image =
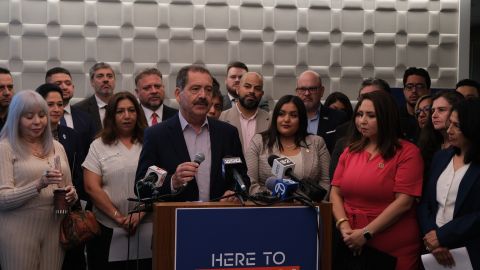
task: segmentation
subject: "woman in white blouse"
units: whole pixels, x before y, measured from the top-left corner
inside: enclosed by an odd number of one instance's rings
[[[109,255],[110,245],[114,228],[121,228],[129,234],[133,234],[145,214],[127,214],[134,207],[126,199],[135,196],[133,190],[135,175],[143,139],[143,132],[147,125],[143,112],[135,97],[130,92],[119,92],[112,97],[107,106],[103,123],[104,127],[99,136],[91,145],[87,157],[82,165],[84,169],[84,181],[85,189],[93,203],[93,210],[102,230],[101,235],[87,243],[88,269],[114,269],[120,267],[124,268],[127,261],[109,262]],[[151,266],[151,260],[145,260],[144,263]]]
[[[439,264],[450,267],[457,263],[452,256],[451,250],[455,248],[466,247],[474,270],[480,268],[480,211],[480,99],[464,100],[455,105],[449,118],[447,131],[449,143],[453,147],[437,152],[433,158],[430,173],[430,177],[425,187],[425,192],[419,207],[418,215],[424,243],[426,250],[435,257]]]

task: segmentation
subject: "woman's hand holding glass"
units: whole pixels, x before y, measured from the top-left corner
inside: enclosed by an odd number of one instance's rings
[[[62,174],[60,170],[54,169],[47,169],[43,174],[37,182],[37,183],[36,187],[39,192],[44,188],[48,187],[50,185],[55,184],[60,185],[63,181]]]

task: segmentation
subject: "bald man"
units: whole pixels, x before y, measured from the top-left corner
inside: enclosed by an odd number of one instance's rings
[[[337,126],[347,121],[347,117],[344,112],[337,110],[331,109],[321,104],[321,99],[325,90],[319,74],[311,70],[307,70],[300,74],[297,80],[296,94],[303,101],[307,111],[308,121],[308,133],[315,134],[321,136],[325,141],[330,154],[335,146],[336,136],[335,134]]]
[[[231,108],[223,112],[220,117],[220,120],[229,123],[237,128],[241,139],[244,155],[248,149],[250,141],[255,134],[262,132],[268,129],[270,121],[270,116],[268,112],[259,108],[259,105],[264,93],[263,88],[263,76],[256,72],[247,72],[242,77],[237,90],[238,102],[234,103]]]

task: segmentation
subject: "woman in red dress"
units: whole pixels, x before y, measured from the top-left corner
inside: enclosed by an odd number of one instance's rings
[[[354,255],[360,254],[364,245],[368,245],[397,258],[396,269],[418,269],[421,246],[419,229],[416,218],[415,207],[416,198],[421,195],[422,185],[423,162],[419,151],[416,146],[401,138],[399,115],[395,102],[389,94],[382,91],[378,91],[362,95],[354,111],[354,119],[356,129],[340,159],[333,178],[330,199],[333,205],[333,213],[344,243]]]

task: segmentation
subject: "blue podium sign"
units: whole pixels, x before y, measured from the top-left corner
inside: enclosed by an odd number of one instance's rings
[[[175,259],[175,269],[182,270],[239,269],[274,270],[281,270],[318,269],[319,261],[319,239],[317,235],[319,216],[314,209],[300,206],[296,207],[253,207],[231,208],[176,208]]]

